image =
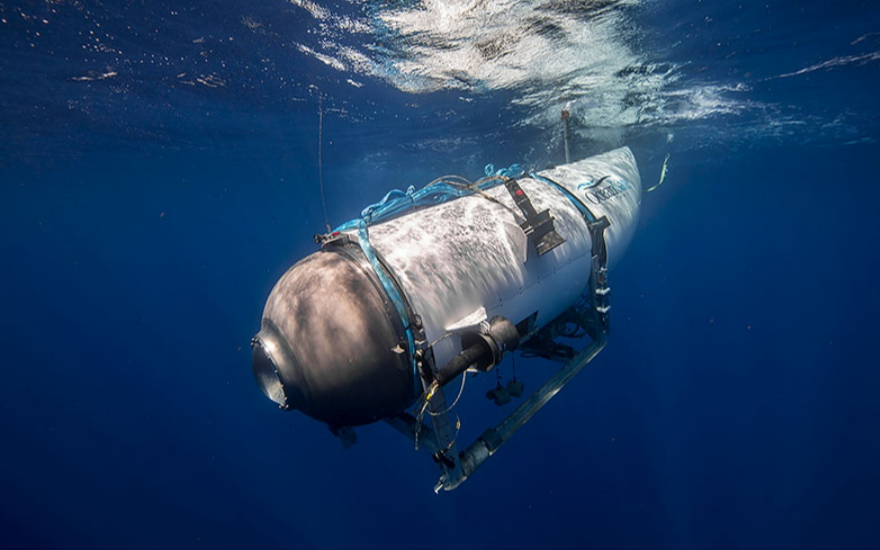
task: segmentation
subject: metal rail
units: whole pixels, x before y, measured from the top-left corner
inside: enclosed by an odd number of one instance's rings
[[[434,489],[436,493],[442,489],[448,491],[455,489],[472,474],[509,439],[533,416],[545,405],[604,348],[607,342],[603,336],[592,342],[560,369],[516,409],[495,427],[487,430],[460,454],[459,459],[461,473],[453,478],[443,474]]]

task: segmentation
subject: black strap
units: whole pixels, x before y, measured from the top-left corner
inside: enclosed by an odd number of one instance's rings
[[[505,182],[505,186],[516,204],[526,219],[520,226],[529,239],[534,242],[538,255],[540,256],[552,250],[565,242],[564,238],[556,232],[553,218],[548,210],[537,212],[526,193],[513,178],[507,178]]]
[[[598,259],[600,267],[607,267],[607,250],[604,233],[604,230],[611,225],[606,215],[594,222],[588,224],[588,228],[590,233],[592,244],[592,255]]]

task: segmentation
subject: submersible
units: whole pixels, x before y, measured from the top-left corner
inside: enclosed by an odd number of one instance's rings
[[[361,217],[317,238],[321,249],[299,261],[280,278],[268,297],[258,334],[252,340],[252,372],[265,395],[285,410],[296,410],[324,423],[345,442],[353,442],[352,428],[384,419],[429,450],[443,472],[435,490],[455,488],[604,347],[610,312],[608,270],[623,254],[635,231],[641,199],[641,180],[632,150],[624,147],[594,157],[535,172],[488,170],[485,178],[473,183],[457,177],[443,177],[422,189],[391,193],[380,203],[364,210]],[[489,371],[517,347],[563,363],[562,369],[505,419],[464,450],[459,452],[442,389],[466,371]],[[584,329],[594,344],[578,351],[561,342],[562,327],[574,323]],[[422,422],[427,411],[432,425]]]

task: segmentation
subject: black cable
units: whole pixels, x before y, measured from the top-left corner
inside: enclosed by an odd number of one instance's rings
[[[319,91],[318,100],[319,127],[318,136],[318,165],[319,185],[321,198],[327,233],[328,235],[332,232],[329,222],[329,217],[327,211],[323,182],[322,165],[322,140],[323,118],[322,98]]]

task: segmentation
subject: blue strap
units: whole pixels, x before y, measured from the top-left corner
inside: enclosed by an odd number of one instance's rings
[[[369,239],[367,223],[361,218],[357,223],[358,231],[358,243],[373,268],[388,296],[397,310],[404,325],[407,340],[409,357],[416,383],[420,380],[415,358],[415,343],[408,308],[396,284],[391,279],[382,264],[378,259]]]
[[[544,182],[560,190],[578,209],[590,224],[596,221],[595,217],[589,209],[573,194],[566,188],[554,181],[550,179],[533,172],[528,175],[534,179]]]

